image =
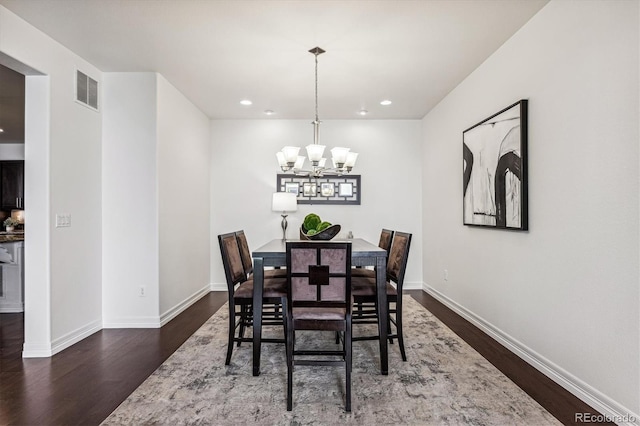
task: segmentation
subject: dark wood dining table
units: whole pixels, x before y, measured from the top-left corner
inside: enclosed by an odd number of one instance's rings
[[[378,325],[380,336],[380,362],[381,374],[388,375],[387,323],[388,311],[386,289],[386,273],[387,251],[363,239],[356,238],[342,241],[352,242],[352,266],[375,266],[376,270],[378,318]],[[254,272],[253,277],[254,284],[253,299],[253,375],[257,377],[260,373],[261,339],[262,335],[262,308],[264,267],[279,267],[286,266],[286,245],[283,239],[274,239],[252,252]],[[300,241],[298,240],[286,240],[290,241]]]

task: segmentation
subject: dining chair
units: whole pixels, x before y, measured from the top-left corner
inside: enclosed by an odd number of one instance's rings
[[[246,236],[244,230],[240,230],[235,233],[238,243],[240,251],[243,267],[247,278],[250,278],[253,273],[253,263],[251,253]],[[286,270],[282,269],[264,269],[264,278],[286,278]]]
[[[393,338],[397,339],[403,361],[406,361],[402,322],[402,291],[412,234],[403,232],[395,232],[387,263],[387,281],[386,286],[388,310],[389,315],[388,320],[388,339],[393,344]],[[375,309],[376,297],[376,277],[354,276],[352,280],[352,296],[355,304],[367,304],[368,308],[364,310],[354,311],[353,324],[378,323],[377,309]],[[354,341],[380,339],[379,334],[375,336],[356,336],[351,339]],[[390,327],[392,323],[395,327],[397,332],[393,333]],[[395,306],[391,307],[392,302]]]
[[[381,232],[378,247],[382,248],[386,250],[388,255],[391,247],[394,231],[383,228]],[[375,269],[370,269],[357,267],[352,270],[352,276],[354,277],[358,276],[375,277]]]
[[[229,314],[229,324],[227,354],[225,364],[229,366],[235,342],[239,347],[242,342],[251,342],[253,338],[244,338],[244,331],[253,325],[253,280],[247,277],[243,264],[236,232],[218,235],[224,269],[227,283]],[[262,325],[275,325],[284,326],[284,315],[281,308],[286,299],[286,277],[276,278],[264,278],[263,303],[264,304]],[[263,338],[261,342],[273,342],[284,343],[286,339],[268,338]]]
[[[351,379],[352,357],[351,332],[351,242],[307,242],[287,242],[286,247],[287,270],[286,337],[287,359],[287,410],[292,411],[293,374],[295,365],[345,365],[345,411],[351,412]],[[296,330],[333,331],[343,333],[342,345],[337,349],[299,348],[300,339],[296,339]],[[316,343],[320,340],[315,338],[312,342]]]

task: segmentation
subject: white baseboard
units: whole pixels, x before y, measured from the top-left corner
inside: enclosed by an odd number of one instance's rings
[[[41,358],[50,357],[53,355],[51,345],[47,344],[30,344],[25,342],[23,345],[22,358]]]
[[[59,352],[67,348],[102,329],[100,320],[96,320],[82,327],[59,338],[52,341],[52,356]]]
[[[164,313],[160,317],[160,325],[163,326],[196,302],[212,290],[210,290],[210,286],[209,284],[204,287],[193,294],[175,306]]]
[[[210,286],[210,291],[223,292],[224,292],[228,291],[226,283],[211,283]]]
[[[104,329],[114,329],[141,328],[161,328],[161,322],[159,316],[141,316],[139,317],[120,317],[108,320],[103,322],[102,327]]]
[[[485,320],[433,288],[423,283],[422,289],[461,316],[545,375],[584,402],[604,415],[604,421],[611,421],[621,425],[640,426],[640,416],[602,393],[552,362]]]
[[[422,290],[423,288],[423,283],[421,282],[404,282],[403,285],[403,290]]]
[[[211,291],[211,284],[207,284],[207,285],[182,301],[159,316],[135,317],[124,317],[111,319],[103,323],[103,328],[107,329],[118,328],[160,328],[177,316],[196,302],[201,298]]]
[[[50,346],[41,344],[34,345],[26,343],[23,346],[22,358],[33,358],[50,357],[60,352],[78,342],[102,329],[100,320],[96,320],[61,337],[52,341]]]
[[[185,310],[211,291],[220,291],[216,285],[208,284],[160,316],[134,317],[122,317],[102,322],[98,320],[76,330],[51,342],[51,345],[45,344],[30,344],[26,342],[23,346],[22,358],[33,358],[50,357],[102,329],[121,328],[160,328]],[[226,283],[223,290],[226,291]]]

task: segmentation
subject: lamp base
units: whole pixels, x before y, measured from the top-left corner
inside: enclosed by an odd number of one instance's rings
[[[281,215],[283,219],[282,220],[281,225],[283,233],[282,242],[286,241],[286,232],[288,224],[286,219],[288,215],[284,214]]]

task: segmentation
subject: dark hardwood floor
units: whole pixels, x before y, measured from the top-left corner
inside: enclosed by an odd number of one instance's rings
[[[420,290],[405,291],[444,323],[453,331],[548,411],[561,422],[566,425],[581,424],[576,421],[576,413],[590,413],[596,416],[601,414],[547,377],[472,324],[457,314],[430,295]],[[600,424],[615,424],[613,423],[596,423]]]
[[[211,292],[161,329],[104,329],[50,358],[38,359],[21,359],[23,339],[23,314],[0,314],[0,425],[98,425],[192,334],[226,302],[226,293]],[[410,295],[423,305],[564,424],[575,424],[575,413],[596,412],[432,297],[421,291],[408,291]]]

